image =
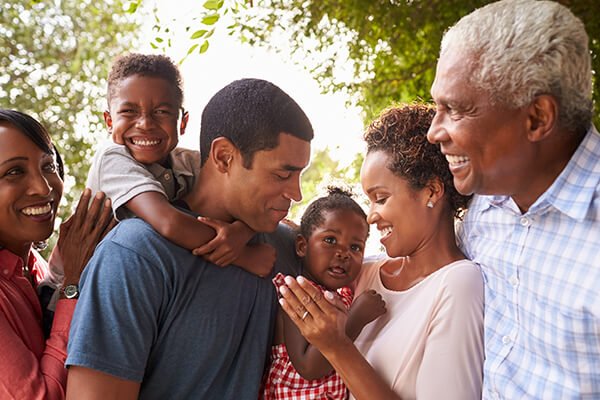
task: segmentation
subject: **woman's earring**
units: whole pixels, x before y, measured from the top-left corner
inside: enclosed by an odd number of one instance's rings
[[[426,204],[427,207],[429,208],[433,208],[434,206],[434,204],[430,198]]]

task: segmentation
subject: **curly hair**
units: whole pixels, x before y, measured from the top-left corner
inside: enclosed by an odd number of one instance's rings
[[[313,201],[307,208],[303,214],[300,224],[300,234],[306,238],[310,237],[316,227],[320,226],[324,221],[323,215],[325,211],[342,210],[349,210],[354,212],[365,220],[368,229],[369,225],[366,221],[367,217],[365,212],[353,198],[353,194],[351,190],[335,186],[328,186],[327,189],[328,194]]]
[[[431,144],[427,139],[427,133],[435,114],[435,108],[430,105],[415,103],[389,108],[383,111],[378,118],[373,121],[366,130],[364,136],[367,146],[367,154],[377,151],[382,151],[390,155],[389,170],[397,176],[406,180],[413,189],[418,190],[423,189],[432,179],[437,178],[444,184],[446,196],[445,197],[456,217],[460,216],[465,209],[471,196],[465,196],[458,193],[453,184],[453,177],[449,169],[447,160],[441,152],[438,145]]]
[[[183,81],[179,70],[171,58],[163,55],[151,55],[135,53],[120,56],[114,61],[108,77],[108,87],[107,94],[109,103],[114,95],[116,88],[120,82],[131,76],[137,75],[165,79],[175,90],[176,94],[177,106],[181,107],[183,103]]]

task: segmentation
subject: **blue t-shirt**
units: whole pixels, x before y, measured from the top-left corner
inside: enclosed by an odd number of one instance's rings
[[[219,267],[168,241],[140,219],[130,219],[121,222],[100,244],[81,277],[81,294],[72,320],[66,365],[82,366],[141,383],[140,399],[256,399],[271,342],[277,308],[276,293],[269,277],[260,278],[234,266]],[[292,274],[298,263],[294,250],[293,233],[282,224],[275,233],[257,235],[259,241],[271,243],[277,249],[277,260],[274,270]]]

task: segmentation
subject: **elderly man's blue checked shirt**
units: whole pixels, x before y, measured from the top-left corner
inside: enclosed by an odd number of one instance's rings
[[[459,229],[459,239],[467,257],[481,265],[485,283],[485,354],[483,399],[600,399],[600,137],[596,130],[592,127],[563,171],[543,195],[523,215],[511,198],[506,196],[475,196],[466,217]]]

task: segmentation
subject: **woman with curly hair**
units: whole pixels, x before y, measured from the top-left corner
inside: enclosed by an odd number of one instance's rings
[[[483,352],[483,281],[478,267],[464,256],[456,245],[454,227],[455,220],[465,208],[469,199],[456,191],[447,161],[437,146],[429,143],[425,137],[436,110],[421,103],[386,109],[368,128],[365,134],[367,153],[361,172],[361,184],[371,203],[367,221],[379,230],[387,254],[366,261],[358,278],[356,295],[368,290],[377,290],[386,302],[387,313],[366,326],[353,343],[344,331],[347,314],[331,295],[322,296],[303,277],[286,279],[287,286],[282,291],[282,306],[309,342],[320,350],[348,386],[351,399],[475,399],[481,396]],[[298,310],[304,309],[309,313],[298,315]]]

